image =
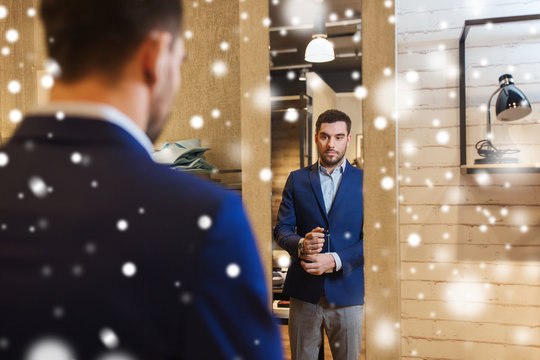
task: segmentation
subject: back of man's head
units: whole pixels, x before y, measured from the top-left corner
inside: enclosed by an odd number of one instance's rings
[[[50,58],[58,63],[61,72],[60,79],[67,83],[74,82],[94,72],[113,78],[117,75],[120,69],[135,52],[137,48],[152,31],[168,31],[174,36],[179,35],[181,30],[182,7],[181,0],[42,0],[41,13],[45,28]]]

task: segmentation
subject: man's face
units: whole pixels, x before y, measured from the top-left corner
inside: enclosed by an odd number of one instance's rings
[[[348,146],[350,142],[351,136],[347,131],[347,127],[345,121],[339,121],[332,123],[322,123],[319,132],[315,135],[315,139],[318,149],[322,166],[331,167],[340,163],[345,155]]]
[[[181,65],[185,57],[184,39],[178,35],[172,48],[163,61],[160,71],[160,77],[152,94],[150,106],[150,111],[148,124],[146,132],[152,142],[157,139],[170,115],[171,108],[179,88],[181,81],[181,76],[180,71]]]

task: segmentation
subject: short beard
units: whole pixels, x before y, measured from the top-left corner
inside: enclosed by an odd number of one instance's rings
[[[323,163],[323,162],[325,163],[320,165],[333,166],[334,166],[340,163],[343,159],[345,155],[345,151],[341,156],[334,161],[327,161],[324,156],[324,152],[323,155],[322,154],[320,158],[321,158],[321,163]]]

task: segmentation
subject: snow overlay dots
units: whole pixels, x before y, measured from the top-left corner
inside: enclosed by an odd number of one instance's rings
[[[53,87],[54,83],[54,79],[52,75],[48,74],[47,74],[43,76],[42,75],[40,82],[41,86],[46,89],[49,89]]]
[[[82,155],[78,152],[73,152],[70,158],[72,163],[75,164],[80,164],[82,160]]]
[[[184,33],[184,37],[189,40],[193,38],[193,32],[190,30],[186,30]]]
[[[19,39],[19,34],[17,30],[13,29],[9,29],[6,33],[5,36],[6,40],[10,43],[14,43],[18,41]]]
[[[52,316],[55,318],[59,319],[64,317],[65,313],[64,309],[60,306],[55,306],[52,311]]]
[[[99,337],[102,342],[108,349],[113,349],[119,346],[119,340],[117,335],[116,334],[112,329],[108,328],[102,328],[99,333]]]
[[[17,109],[14,109],[9,112],[9,118],[11,122],[15,123],[19,123],[22,119],[23,115],[21,111]]]
[[[0,167],[6,167],[9,162],[9,156],[4,152],[0,152]]]
[[[388,123],[388,122],[386,118],[382,116],[379,116],[375,118],[374,123],[375,128],[379,130],[383,130],[387,127]]]
[[[9,47],[5,46],[1,48],[1,54],[4,56],[8,56],[10,53],[11,52]]]
[[[8,12],[7,8],[3,5],[0,5],[0,19],[5,19],[7,16]]]
[[[408,237],[407,240],[408,244],[412,247],[417,247],[421,242],[421,238],[419,234],[415,233],[411,233]]]
[[[523,233],[529,232],[528,231],[528,227],[527,225],[523,225],[520,227],[520,231]]]
[[[5,350],[9,348],[9,341],[8,339],[4,337],[0,337],[0,350]]]
[[[118,220],[116,225],[118,230],[122,232],[126,231],[128,229],[129,225],[127,221],[128,220],[123,219],[119,219],[121,220]]]
[[[354,96],[358,99],[363,99],[367,97],[367,89],[363,86],[359,86],[354,89]]]
[[[98,181],[94,180],[92,180],[90,184],[91,187],[93,188],[97,188],[98,186]]]
[[[131,262],[127,262],[123,264],[122,268],[122,272],[124,276],[128,277],[132,277],[136,274],[137,270],[137,268],[135,264]]]
[[[292,108],[288,108],[285,112],[284,116],[284,120],[290,123],[293,123],[297,121],[299,117],[299,113],[297,109]]]
[[[203,215],[199,217],[198,221],[198,225],[200,229],[205,230],[209,230],[212,225],[212,220],[210,216],[206,215]]]
[[[220,60],[216,60],[212,65],[212,73],[217,77],[222,77],[226,75],[228,71],[228,68],[225,62],[224,62]]]
[[[443,145],[448,143],[450,139],[450,136],[447,131],[443,130],[442,130],[437,133],[436,138],[438,143]]]
[[[351,78],[354,80],[359,80],[360,78],[360,72],[358,71],[355,71],[351,72]]]
[[[138,210],[138,213],[141,215],[145,214],[145,209],[144,207],[140,207]]]
[[[228,277],[232,278],[236,278],[240,275],[241,271],[241,269],[239,265],[235,263],[230,263],[226,268],[226,273]]]
[[[58,111],[55,115],[56,119],[59,121],[61,121],[65,119],[65,113],[61,111]]]
[[[48,278],[52,275],[53,271],[52,267],[48,265],[44,265],[41,269],[41,275],[46,278]]]
[[[228,42],[224,41],[220,43],[220,49],[223,51],[228,51],[230,47],[230,44]]]
[[[385,176],[381,181],[381,187],[385,190],[391,190],[394,186],[394,180],[389,176]]]
[[[202,116],[198,115],[194,115],[190,120],[190,125],[193,129],[197,130],[202,128],[204,125],[204,120]]]
[[[267,168],[263,168],[259,173],[259,177],[261,181],[265,182],[269,182],[272,178],[272,173],[271,169]]]
[[[71,360],[75,358],[74,354],[71,348],[63,341],[59,339],[55,338],[42,338],[31,345],[26,355],[25,359],[30,360],[47,360],[51,359],[60,360]]]
[[[415,71],[408,71],[405,76],[406,81],[410,83],[416,83],[419,79],[419,74]]]
[[[13,94],[16,94],[20,92],[22,87],[20,82],[16,80],[13,80],[9,82],[7,87],[9,92]]]
[[[211,112],[211,117],[215,119],[219,118],[221,115],[221,113],[219,109],[213,109]]]
[[[277,262],[278,266],[282,268],[286,268],[290,266],[291,261],[290,256],[286,255],[282,255],[278,257]]]
[[[43,198],[48,194],[47,187],[47,186],[43,179],[37,176],[32,176],[29,180],[28,184],[30,189],[35,196],[39,198]]]
[[[35,17],[36,15],[36,10],[33,8],[28,8],[27,11],[27,16],[31,18]]]

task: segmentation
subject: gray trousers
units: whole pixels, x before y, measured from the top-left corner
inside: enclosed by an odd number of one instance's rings
[[[323,294],[317,305],[294,298],[290,298],[289,327],[289,332],[292,360],[316,360],[323,340],[323,331],[326,331],[332,355],[334,360],[358,360],[361,352],[363,317],[363,305],[347,306],[330,306]]]

